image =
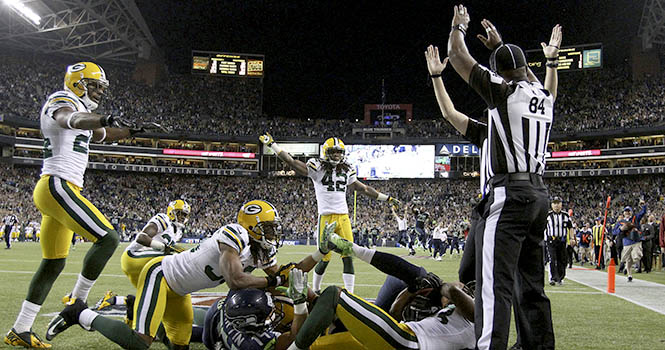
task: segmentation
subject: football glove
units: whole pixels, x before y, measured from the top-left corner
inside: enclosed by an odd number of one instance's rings
[[[137,126],[134,123],[124,119],[123,118],[111,115],[102,118],[100,121],[102,127],[121,128],[132,128]]]
[[[136,125],[132,127],[129,127],[130,135],[134,135],[138,133],[153,132],[169,133],[170,131],[169,129],[157,123],[151,122],[145,122],[138,125]]]
[[[264,144],[269,147],[275,142],[272,136],[267,132],[266,133],[260,136],[259,135],[259,140]]]
[[[433,291],[439,291],[444,282],[435,274],[430,272],[425,275],[417,277],[412,284],[408,286],[408,292],[414,293],[427,288],[432,288]]]
[[[289,272],[289,286],[286,291],[286,295],[293,300],[294,304],[301,304],[305,302],[307,297],[308,292],[307,277],[307,273],[299,269],[295,268]]]
[[[388,203],[396,210],[401,207],[402,203],[397,199],[393,197],[389,197],[388,199]]]
[[[289,262],[291,263],[281,265],[277,272],[277,275],[281,277],[283,281],[288,281],[289,277],[290,271],[295,268],[297,264],[293,262]]]
[[[180,253],[186,250],[188,250],[184,247],[179,245],[174,243],[175,242],[172,242],[167,245],[165,245],[164,252],[165,254]]]

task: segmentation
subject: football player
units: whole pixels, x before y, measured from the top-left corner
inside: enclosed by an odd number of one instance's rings
[[[437,276],[394,255],[361,247],[332,233],[329,237],[330,242],[336,251],[348,255],[353,255],[366,262],[403,283],[403,288],[392,304],[389,313],[380,307],[336,286],[327,287],[317,301],[308,318],[302,326],[289,350],[298,350],[307,349],[330,324],[336,316],[353,336],[368,349],[419,349],[430,350],[475,348],[474,321],[474,303],[471,290],[460,283],[443,283]]]
[[[134,308],[133,329],[121,321],[104,317],[89,309],[82,300],[77,299],[49,323],[47,335],[52,338],[74,324],[80,324],[83,328],[96,330],[112,341],[126,349],[149,349],[161,322],[168,338],[175,349],[187,349],[191,337],[193,314],[190,293],[203,289],[215,287],[225,282],[231,290],[275,287],[286,283],[290,269],[298,268],[308,272],[324,255],[318,250],[297,264],[286,265],[280,268],[276,263],[275,257],[281,236],[281,222],[278,212],[272,204],[262,200],[254,200],[244,204],[238,212],[237,223],[225,225],[196,247],[178,254],[156,257],[149,261],[141,271]],[[246,272],[255,268],[264,269],[267,277],[258,277]]]
[[[336,222],[337,231],[339,235],[352,242],[353,237],[346,199],[346,193],[347,189],[380,201],[385,201],[396,206],[400,204],[398,200],[385,194],[380,193],[373,188],[358,181],[355,169],[345,161],[345,145],[339,138],[333,137],[326,140],[322,147],[323,159],[315,158],[309,159],[306,164],[301,161],[295,159],[278,145],[270,134],[267,133],[259,137],[260,141],[273,150],[277,157],[294,169],[297,174],[311,178],[315,188],[318,210],[318,240],[320,237],[327,223]],[[342,255],[344,288],[353,293],[355,278],[353,265],[351,257]],[[323,276],[331,257],[328,253],[316,267],[313,279],[313,291],[320,291]]]
[[[112,255],[119,242],[118,235],[106,218],[90,201],[81,194],[85,170],[88,163],[88,150],[90,142],[114,141],[130,137],[134,134],[148,129],[161,128],[156,124],[139,126],[112,115],[102,115],[94,113],[109,86],[104,70],[93,62],[81,62],[67,67],[64,82],[64,89],[50,95],[41,110],[41,131],[44,137],[44,157],[41,176],[33,191],[34,203],[42,215],[40,243],[43,259],[30,284],[27,295],[12,329],[5,335],[4,342],[10,345],[38,348],[50,348],[49,344],[45,343],[31,330],[34,320],[56,279],[64,267],[73,231],[94,243],[83,260],[82,270],[71,293],[71,297],[86,300],[90,289]]]
[[[121,267],[123,272],[127,276],[134,287],[138,288],[139,277],[142,269],[152,258],[169,254],[173,252],[178,253],[186,250],[177,244],[182,237],[184,226],[188,222],[188,217],[191,211],[191,207],[186,201],[179,199],[169,203],[166,213],[159,213],[152,217],[130,245],[126,248],[121,257]],[[100,301],[96,304],[96,309],[99,310],[115,305],[125,305],[125,297],[117,295],[109,290]]]

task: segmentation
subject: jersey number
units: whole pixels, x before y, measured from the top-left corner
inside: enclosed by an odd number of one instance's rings
[[[341,192],[345,192],[346,190],[347,175],[343,173],[338,175],[338,180],[334,182],[333,178],[332,171],[326,171],[321,181],[323,185],[327,185],[327,191],[331,192],[336,191]]]
[[[88,151],[89,137],[86,135],[80,134],[82,135],[77,135],[73,143],[73,151],[85,154],[87,155]]]
[[[44,158],[50,158],[53,154],[52,155],[51,143],[49,139],[45,137],[43,147]]]
[[[81,134],[76,136],[73,145],[73,151],[76,152],[82,153],[87,155],[88,153],[89,137],[85,135]],[[51,142],[49,138],[44,138],[43,148],[44,158],[49,158],[53,156]]]
[[[536,97],[533,97],[530,101],[529,106],[529,111],[532,113],[536,113],[540,109],[541,115],[545,115],[544,99],[540,100]]]
[[[216,282],[214,281],[219,281],[220,284],[225,282],[223,276],[219,276],[215,275],[215,274],[212,267],[210,265],[206,265],[205,269],[205,273],[211,281]]]

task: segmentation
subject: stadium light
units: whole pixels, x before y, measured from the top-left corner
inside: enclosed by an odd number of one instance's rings
[[[36,25],[40,25],[41,17],[31,9],[26,6],[18,0],[4,0],[4,2]]]

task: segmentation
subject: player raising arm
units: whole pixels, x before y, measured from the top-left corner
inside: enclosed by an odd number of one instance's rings
[[[274,151],[277,157],[289,165],[298,175],[310,177],[315,187],[319,217],[317,234],[319,241],[327,223],[337,222],[336,232],[345,239],[353,242],[353,237],[346,199],[346,189],[357,192],[370,198],[388,202],[393,205],[399,205],[399,200],[379,192],[372,187],[358,181],[355,169],[349,164],[345,162],[345,146],[341,139],[334,137],[327,139],[322,147],[324,159],[312,158],[308,160],[306,164],[301,161],[295,159],[278,145],[270,134],[267,133],[259,137],[260,141]],[[342,255],[343,267],[343,279],[345,288],[353,293],[355,278],[352,257]],[[316,267],[313,279],[313,291],[320,291],[322,279],[331,257],[330,253],[326,254]]]
[[[33,191],[33,200],[42,217],[40,244],[42,251],[42,262],[32,278],[27,294],[13,327],[4,338],[4,342],[9,345],[38,348],[51,348],[50,344],[45,343],[30,329],[53,284],[63,269],[68,255],[73,231],[94,243],[86,254],[78,279],[70,295],[74,298],[86,300],[90,290],[119,243],[118,234],[105,216],[86,198],[81,194],[88,160],[89,141],[99,142],[119,140],[150,129],[160,129],[160,125],[152,123],[140,125],[114,116],[94,113],[109,86],[104,70],[93,62],[81,62],[67,67],[63,89],[50,95],[41,109],[40,128],[44,138],[44,157],[41,176]],[[69,301],[70,297],[66,296],[63,301]]]

